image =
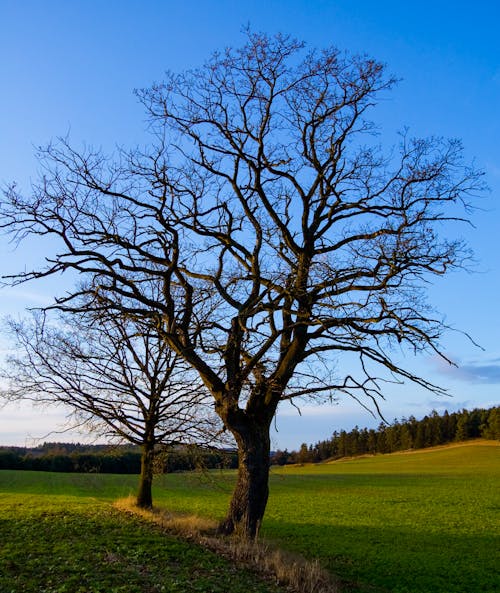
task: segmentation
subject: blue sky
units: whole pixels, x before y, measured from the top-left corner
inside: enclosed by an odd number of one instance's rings
[[[355,53],[366,53],[383,62],[401,81],[395,90],[386,96],[377,111],[388,144],[404,125],[414,134],[462,138],[467,156],[485,171],[490,190],[471,219],[475,226],[458,229],[475,251],[474,273],[456,273],[429,287],[429,301],[445,314],[449,324],[472,335],[483,349],[473,346],[461,333],[451,332],[444,337],[443,347],[461,367],[452,370],[431,357],[407,358],[409,366],[450,390],[451,398],[437,398],[410,385],[390,388],[382,409],[387,419],[413,414],[419,418],[431,410],[494,405],[500,403],[500,314],[498,304],[500,269],[497,243],[500,232],[499,192],[500,188],[500,39],[497,28],[500,10],[495,0],[429,2],[284,0],[250,1],[128,1],[0,0],[0,183],[16,180],[22,188],[38,175],[33,147],[69,133],[74,145],[85,143],[111,150],[114,146],[146,143],[145,116],[132,91],[160,80],[165,69],[178,70],[200,65],[214,49],[243,43],[242,27],[249,24],[254,30],[289,33],[316,47],[334,45]],[[292,448],[330,436],[332,430],[379,423],[354,403],[341,400],[337,406],[301,405],[302,417],[292,408],[280,409],[273,446]],[[0,410],[0,444],[24,444],[62,424],[63,412],[10,406]],[[0,290],[0,314],[22,314],[25,307],[40,305],[65,288],[56,278],[46,282]],[[0,275],[26,268],[42,256],[35,242],[15,250],[0,236]],[[81,435],[65,434],[57,438],[82,440]],[[4,354],[8,346],[4,339],[0,346]]]

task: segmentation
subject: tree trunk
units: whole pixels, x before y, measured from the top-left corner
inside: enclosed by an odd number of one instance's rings
[[[233,432],[238,445],[238,473],[237,480],[230,504],[228,515],[219,526],[219,532],[229,535],[236,532],[246,538],[253,539],[257,536],[264,514],[268,498],[269,489],[268,482],[269,475],[270,445],[269,426],[253,423]]]
[[[139,484],[139,488],[137,496],[137,506],[141,508],[152,509],[152,490],[153,472],[154,450],[154,445],[145,442],[142,447],[141,464],[141,471]]]

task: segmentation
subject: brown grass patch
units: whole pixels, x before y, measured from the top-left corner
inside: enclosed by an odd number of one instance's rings
[[[242,567],[248,568],[267,579],[287,588],[288,591],[299,593],[340,593],[340,583],[315,560],[311,562],[299,555],[281,550],[262,540],[249,541],[237,536],[228,537],[217,534],[217,523],[212,520],[191,515],[179,514],[157,509],[145,510],[136,506],[134,497],[115,501],[114,506],[120,510],[140,517],[160,527],[166,531],[203,546],[219,555],[238,563]]]

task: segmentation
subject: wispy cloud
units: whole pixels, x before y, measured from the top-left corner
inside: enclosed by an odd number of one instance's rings
[[[500,384],[500,357],[496,357],[488,359],[465,361],[456,361],[457,367],[452,366],[448,364],[440,358],[435,357],[433,360],[433,366],[437,372],[454,380],[470,383],[481,384]]]
[[[10,288],[4,287],[0,292],[0,299],[3,301],[9,300],[18,305],[20,301],[31,306],[38,305],[44,306],[50,304],[53,300],[49,295],[38,292],[17,288]]]
[[[458,401],[452,398],[446,397],[440,399],[435,399],[429,400],[424,404],[429,408],[434,410],[441,411],[448,410],[449,412],[456,411],[473,407],[477,404],[470,400],[464,400]]]

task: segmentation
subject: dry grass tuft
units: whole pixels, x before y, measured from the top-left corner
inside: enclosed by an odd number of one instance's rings
[[[301,593],[339,593],[341,584],[333,579],[332,575],[322,568],[318,560],[310,561],[301,556],[275,548],[265,542],[258,541],[250,542],[235,538],[223,538],[221,546],[228,548],[229,556],[233,559],[251,568],[267,575],[271,575],[276,582],[287,587],[291,590]],[[224,554],[225,550],[223,548],[220,552]]]
[[[159,526],[167,531],[201,545],[224,557],[236,562],[285,587],[290,591],[301,593],[340,593],[340,583],[334,579],[330,573],[323,569],[317,560],[309,561],[301,556],[278,549],[263,541],[249,541],[237,536],[228,537],[217,534],[217,525],[215,521],[191,515],[175,514],[157,509],[147,510],[138,508],[133,497],[115,501],[114,506],[120,510],[140,517]]]
[[[142,509],[136,505],[134,497],[129,497],[115,501],[114,506],[118,509],[141,517],[160,526],[171,533],[190,539],[198,540],[200,538],[216,532],[217,523],[212,520],[191,515],[175,514],[169,512],[165,510],[153,509]]]

